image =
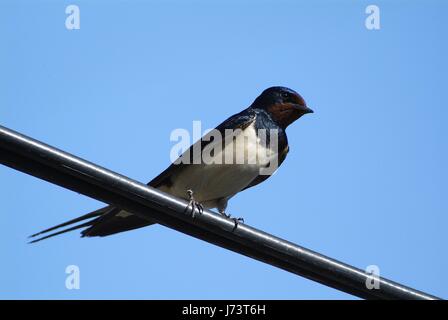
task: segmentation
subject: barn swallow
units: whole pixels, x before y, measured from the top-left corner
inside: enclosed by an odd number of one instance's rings
[[[291,89],[277,86],[268,88],[261,93],[247,109],[230,117],[194,144],[179,157],[180,161],[175,161],[164,171],[147,184],[152,187],[189,201],[193,213],[195,204],[199,209],[206,208],[217,208],[220,214],[230,218],[225,211],[228,200],[238,193],[265,181],[272,174],[262,174],[261,170],[270,166],[273,161],[278,167],[283,163],[289,150],[287,136],[285,131],[288,126],[304,115],[313,112],[298,93]],[[147,226],[153,223],[122,209],[110,205],[100,209],[45,230],[31,236],[35,237],[63,227],[72,225],[78,222],[87,221],[37,239],[31,242],[36,242],[50,237],[80,228],[85,228],[81,233],[82,237],[106,236]],[[244,155],[242,163],[234,160],[238,150]],[[203,158],[204,154],[208,150],[208,162]],[[273,138],[271,132],[275,132],[275,144]],[[225,139],[232,133],[231,139]],[[231,161],[221,161],[227,159],[227,155]],[[202,151],[197,154],[196,150]],[[221,140],[217,138],[220,134]]]

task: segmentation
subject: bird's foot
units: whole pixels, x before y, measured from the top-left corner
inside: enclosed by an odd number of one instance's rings
[[[229,214],[224,213],[226,212],[220,212],[220,214],[229,219],[230,219],[234,221],[235,225],[233,229],[234,230],[238,227],[239,223],[244,223],[244,218],[240,217],[236,218],[235,217],[231,217],[231,215]]]
[[[185,210],[188,211],[191,206],[191,214],[192,218],[195,218],[196,209],[198,209],[200,215],[201,214],[202,214],[204,209],[203,205],[195,200],[193,194],[194,194],[192,190],[190,189],[186,191],[189,198],[189,202]]]

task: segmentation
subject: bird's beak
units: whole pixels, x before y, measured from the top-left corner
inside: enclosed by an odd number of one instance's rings
[[[295,108],[303,114],[314,113],[314,111],[305,105],[301,105],[297,104],[296,103]]]
[[[306,106],[304,111],[305,115],[307,113],[314,113],[314,112],[311,108],[307,107]]]

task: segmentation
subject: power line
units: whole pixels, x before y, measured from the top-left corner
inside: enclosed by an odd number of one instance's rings
[[[372,282],[372,276],[362,270],[338,261],[244,224],[239,224],[236,229],[233,221],[205,209],[201,215],[197,209],[194,219],[186,209],[187,202],[124,176],[38,141],[4,127],[0,125],[0,163],[15,169],[74,191],[129,211],[144,219],[152,221],[208,242],[244,255],[362,298],[371,299],[440,299],[429,294],[405,286],[381,277],[374,279],[378,281],[379,288],[368,289],[365,283]]]

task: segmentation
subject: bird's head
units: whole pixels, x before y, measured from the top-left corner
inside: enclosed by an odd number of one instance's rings
[[[257,109],[262,109],[268,112],[271,116],[281,127],[285,128],[305,114],[310,113],[314,113],[312,109],[308,108],[303,98],[295,91],[289,88],[276,86],[277,87],[271,87],[263,91],[260,96],[257,97],[250,107]]]

